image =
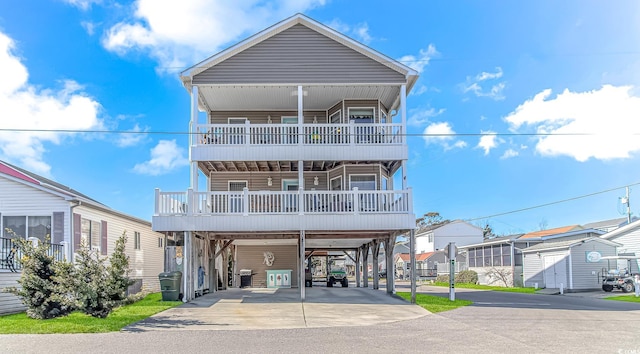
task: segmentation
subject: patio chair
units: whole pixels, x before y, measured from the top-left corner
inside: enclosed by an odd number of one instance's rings
[[[3,249],[0,253],[0,266],[6,267],[12,272],[17,272],[16,268],[15,267],[15,261],[16,255],[15,248],[10,248],[12,249]]]

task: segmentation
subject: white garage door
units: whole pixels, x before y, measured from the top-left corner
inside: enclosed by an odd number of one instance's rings
[[[544,276],[545,284],[546,288],[560,288],[560,284],[562,283],[564,288],[567,288],[566,265],[566,256],[544,256]]]

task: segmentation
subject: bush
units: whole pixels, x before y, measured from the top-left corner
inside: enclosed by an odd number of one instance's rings
[[[68,262],[56,262],[54,257],[48,255],[49,245],[49,238],[35,246],[32,242],[24,239],[7,229],[7,231],[15,237],[13,241],[22,254],[21,262],[23,271],[21,278],[17,281],[21,288],[11,287],[3,291],[17,295],[27,308],[26,312],[29,317],[37,319],[48,319],[66,315],[74,309],[71,295],[63,284],[67,278],[66,270],[73,267]]]
[[[107,317],[114,308],[123,304],[127,300],[126,290],[133,282],[128,276],[129,268],[128,257],[125,253],[126,231],[116,242],[115,250],[110,259],[109,266],[105,265],[106,259],[82,245],[78,253],[78,259],[75,274],[76,283],[75,290],[76,307],[85,313],[94,317],[103,318]]]
[[[460,272],[456,274],[454,279],[455,283],[462,283],[477,284],[478,280],[478,276],[476,272],[470,270],[466,270]],[[449,283],[449,275],[447,274],[445,275],[438,275],[435,280],[435,282],[440,283]]]
[[[477,272],[469,270],[465,270],[460,272],[455,275],[455,282],[458,283],[462,283],[477,284],[478,280],[478,276]]]

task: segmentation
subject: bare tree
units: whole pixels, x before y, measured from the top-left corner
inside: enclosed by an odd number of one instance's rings
[[[497,281],[501,281],[506,288],[512,286],[512,273],[510,269],[491,267],[485,274],[486,277],[490,278],[489,284]]]

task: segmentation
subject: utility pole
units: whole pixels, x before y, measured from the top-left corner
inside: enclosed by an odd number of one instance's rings
[[[627,223],[630,224],[631,222],[630,200],[630,189],[628,185],[626,188],[626,196],[623,202],[626,203],[627,209]]]

